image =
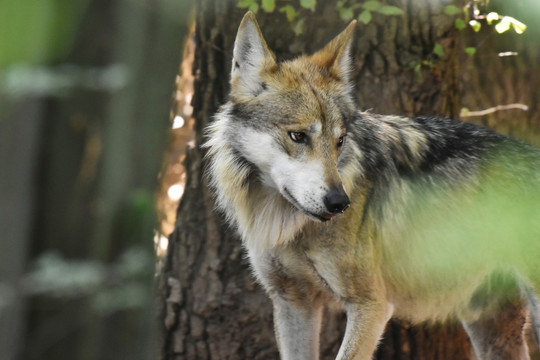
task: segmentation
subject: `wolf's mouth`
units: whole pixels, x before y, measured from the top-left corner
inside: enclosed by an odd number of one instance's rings
[[[324,222],[331,220],[333,216],[337,215],[335,214],[329,214],[321,215],[308,211],[302,207],[299,203],[290,192],[287,188],[284,188],[284,197],[293,205],[299,210],[312,219]]]

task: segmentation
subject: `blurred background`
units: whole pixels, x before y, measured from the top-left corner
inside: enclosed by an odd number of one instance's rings
[[[226,358],[275,359],[277,355],[272,333],[271,304],[250,275],[238,238],[212,211],[213,204],[202,179],[202,131],[219,105],[226,100],[232,45],[238,24],[246,9],[256,10],[267,41],[280,60],[316,50],[356,18],[360,21],[355,48],[357,92],[361,108],[387,114],[459,116],[540,145],[540,54],[537,0],[496,1],[404,0],[375,1],[327,0],[0,0],[0,277],[0,359],[165,359]],[[471,348],[461,330],[454,327],[416,328],[392,321],[377,359],[467,359]],[[344,318],[337,315],[326,324],[322,352],[331,359],[340,341]],[[522,35],[520,23],[509,21],[509,30],[501,34],[495,27],[503,17],[488,26],[486,16],[494,11],[529,26]]]
[[[155,323],[153,280],[156,268],[156,250],[165,245],[156,211],[159,178],[172,126],[171,110],[191,16],[191,3],[186,0],[20,0],[0,0],[0,232],[0,359],[154,359]]]

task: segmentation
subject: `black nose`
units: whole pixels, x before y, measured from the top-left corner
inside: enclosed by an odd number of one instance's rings
[[[349,207],[350,203],[349,198],[342,187],[334,188],[329,191],[324,198],[324,203],[327,209],[331,213],[340,213],[345,211]]]

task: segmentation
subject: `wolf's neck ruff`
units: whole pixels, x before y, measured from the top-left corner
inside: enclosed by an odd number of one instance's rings
[[[211,181],[211,185],[215,192],[218,206],[224,213],[229,222],[236,225],[247,247],[257,252],[285,244],[290,241],[306,222],[308,218],[282,197],[278,190],[263,184],[257,174],[259,169],[242,157],[241,153],[233,147],[233,143],[226,132],[227,127],[225,123],[232,120],[218,114],[216,121],[208,129],[209,139],[205,146],[209,148],[207,156],[210,160],[208,170]]]

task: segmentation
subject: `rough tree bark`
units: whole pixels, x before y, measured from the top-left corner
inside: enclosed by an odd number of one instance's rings
[[[227,94],[232,47],[237,27],[244,11],[235,7],[235,1],[203,0],[198,4],[196,22],[196,59],[192,70],[196,77],[194,104],[196,146],[188,151],[186,162],[188,177],[185,193],[178,210],[176,229],[171,238],[161,277],[162,311],[162,337],[160,358],[164,360],[177,359],[277,359],[278,355],[273,333],[271,303],[252,277],[237,235],[223,223],[221,216],[213,210],[214,204],[204,176],[204,151],[198,146],[204,142],[203,130]],[[375,16],[369,25],[359,25],[355,46],[356,69],[354,74],[360,108],[388,114],[458,116],[460,107],[460,35],[454,26],[454,19],[444,14],[444,6],[453,2],[445,0],[422,1],[418,0],[401,0],[393,3],[406,11],[403,17]],[[463,330],[456,324],[411,327],[405,323],[393,319],[388,326],[376,358],[381,360],[400,359],[460,360],[472,358],[471,346]],[[336,12],[336,1],[319,1],[316,10],[307,17],[303,34],[295,37],[283,13],[259,14],[258,18],[267,42],[280,59],[292,57],[302,52],[314,52],[346,26]],[[345,319],[343,314],[327,314],[323,328],[321,350],[324,359],[333,359],[340,344]],[[424,60],[432,60],[433,68],[423,67],[419,75],[412,67]],[[436,43],[442,44],[445,56],[441,58],[432,53]],[[467,93],[482,90],[481,81],[471,82]],[[471,95],[469,103],[474,104],[477,97]]]

